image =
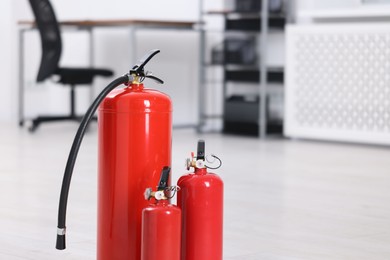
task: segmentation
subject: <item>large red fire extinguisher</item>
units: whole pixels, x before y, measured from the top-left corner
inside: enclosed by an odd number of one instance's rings
[[[145,189],[154,185],[159,181],[160,170],[165,166],[171,166],[171,115],[172,107],[170,99],[167,95],[155,90],[145,88],[143,82],[146,77],[164,83],[144,70],[146,63],[160,51],[156,49],[147,55],[125,75],[113,81],[99,95],[88,110],[81,123],[72,146],[67,163],[62,185],[58,217],[57,242],[56,249],[65,249],[65,223],[67,200],[72,173],[79,148],[84,134],[88,124],[98,107],[98,140],[99,144],[98,161],[98,220],[97,243],[97,260],[139,260],[141,256],[141,221],[142,209],[149,205],[142,196]],[[120,89],[114,89],[123,84],[127,87]]]
[[[180,260],[181,228],[181,209],[169,203],[169,199],[173,197],[177,188],[168,186],[169,175],[170,167],[164,167],[159,184],[156,191],[150,188],[146,189],[145,194],[145,199],[150,200],[155,200],[149,206],[143,209],[142,214],[141,259],[142,260]],[[173,195],[169,193],[173,191]]]
[[[201,139],[198,143],[197,156],[187,160],[187,169],[193,168],[195,173],[190,173],[179,178],[178,183],[180,190],[178,191],[177,204],[182,210],[182,235],[181,260],[222,260],[223,254],[223,181],[218,175],[208,172],[207,169],[218,169],[221,165],[221,161],[216,155],[211,155],[212,159],[218,161],[219,165],[212,167],[207,165],[205,153],[205,142]]]

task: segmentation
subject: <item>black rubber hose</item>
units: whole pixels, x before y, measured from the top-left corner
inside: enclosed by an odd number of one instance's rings
[[[121,85],[127,83],[132,80],[130,75],[125,75],[118,78],[113,81],[103,89],[103,90],[97,97],[88,109],[81,122],[77,132],[74,139],[67,161],[63,179],[59,203],[58,216],[57,234],[56,249],[62,250],[66,248],[65,241],[66,217],[67,204],[70,185],[73,171],[76,160],[80,146],[88,125],[97,109],[100,104],[103,100],[112,90]]]

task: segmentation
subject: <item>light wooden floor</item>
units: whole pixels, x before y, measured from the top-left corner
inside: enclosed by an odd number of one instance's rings
[[[223,167],[216,171],[225,180],[224,260],[293,259],[390,259],[390,148],[305,141],[295,141],[278,139],[263,141],[257,139],[211,134],[200,136],[206,140],[208,153],[214,153],[223,159]],[[65,161],[77,126],[71,123],[42,126],[33,136],[25,130],[9,125],[0,125],[0,259],[10,260],[25,259],[41,260],[66,259],[95,259],[96,213],[96,128],[92,129],[85,139],[78,159],[70,192],[68,212],[68,250],[58,252],[54,249],[56,230],[57,204]],[[191,130],[175,130],[173,138],[173,162],[174,180],[184,173],[184,160],[196,147],[198,136]]]

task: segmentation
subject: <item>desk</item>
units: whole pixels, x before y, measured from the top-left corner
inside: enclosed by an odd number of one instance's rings
[[[86,30],[90,36],[90,54],[89,52],[90,60],[90,64],[93,65],[93,37],[92,32],[94,28],[101,27],[126,27],[130,29],[131,51],[131,56],[134,60],[136,56],[136,31],[140,29],[149,29],[182,30],[195,30],[194,26],[198,23],[195,21],[180,21],[158,20],[128,19],[120,19],[118,20],[68,20],[60,21],[59,23],[61,27],[66,27],[75,28],[79,30]],[[23,66],[24,62],[24,35],[25,31],[36,30],[35,21],[18,21],[19,29],[19,84],[18,107],[18,121],[20,126],[23,126],[25,121],[24,112],[24,70]],[[92,90],[91,92],[91,98],[94,97]]]

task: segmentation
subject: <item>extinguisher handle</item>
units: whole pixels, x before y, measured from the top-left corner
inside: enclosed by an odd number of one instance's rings
[[[203,160],[204,162],[205,158],[205,142],[204,140],[200,140],[198,141],[197,152],[197,158],[195,159],[199,160]]]
[[[165,83],[160,79],[154,76],[149,72],[145,72],[144,68],[147,63],[158,53],[161,51],[157,49],[151,51],[142,57],[138,63],[130,70],[130,74],[133,75],[140,77],[142,82],[144,78],[148,78],[152,79],[158,83],[161,84]]]
[[[165,190],[168,186],[169,175],[171,168],[167,166],[164,166],[164,168],[162,170],[160,179],[157,190],[162,191],[160,190]]]
[[[139,63],[138,63],[134,66],[130,72],[133,72],[138,74],[136,75],[144,76],[144,67],[154,56],[160,52],[160,50],[156,49],[155,50],[151,50],[150,52],[146,54],[140,59]]]
[[[164,81],[154,76],[150,75],[146,75],[145,78],[149,78],[154,80],[155,81],[160,84],[163,84],[164,82]]]

